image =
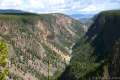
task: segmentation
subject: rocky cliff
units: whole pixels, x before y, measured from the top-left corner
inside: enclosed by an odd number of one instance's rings
[[[73,19],[68,16],[61,14],[57,13],[53,14],[40,14],[20,13],[9,13],[7,14],[3,13],[5,14],[0,14],[0,38],[7,42],[9,50],[8,49],[9,55],[9,69],[10,75],[9,73],[9,78],[13,78],[15,80],[45,80],[49,78],[54,79],[59,75],[61,74],[61,73],[69,62],[71,57],[71,46],[83,35],[84,31],[84,30],[81,23],[80,22]]]
[[[100,79],[119,79],[120,75],[119,76],[120,72],[120,67],[119,69],[120,64],[119,62],[120,56],[119,58],[120,54],[119,49],[120,48],[119,44],[120,32],[120,11],[118,10],[112,10],[114,11],[110,10],[112,11],[106,11],[102,12],[95,17],[95,21],[93,25],[91,27],[86,34],[87,35],[87,39],[91,41],[91,45],[95,48],[94,55],[96,55],[96,61],[100,63],[101,62],[102,62],[101,66],[96,70],[96,74],[98,71],[98,78],[100,75]],[[94,73],[95,75],[95,72]]]

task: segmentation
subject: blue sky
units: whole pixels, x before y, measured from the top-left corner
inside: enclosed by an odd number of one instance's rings
[[[101,11],[115,9],[120,9],[120,0],[0,0],[0,9],[17,9],[27,11],[39,13],[54,13],[56,12],[68,14],[77,14],[81,13],[82,14],[86,14],[97,13]]]

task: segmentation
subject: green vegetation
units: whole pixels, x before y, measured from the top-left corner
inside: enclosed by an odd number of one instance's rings
[[[80,26],[84,26],[78,21],[76,21],[71,24],[72,29],[74,27],[75,30],[79,30],[76,32],[77,36],[78,34],[79,40],[81,36],[85,33],[83,28],[79,27]],[[80,35],[80,36],[79,37],[79,35]]]
[[[95,56],[91,56],[93,55],[94,48],[92,48],[89,42],[83,42],[85,41],[82,42],[81,40],[82,44],[80,44],[79,49],[80,50],[75,50],[74,53],[74,55],[71,61],[71,66],[70,64],[72,72],[75,76],[76,80],[78,80],[90,72],[95,71],[93,70],[97,70],[95,69],[100,65],[97,63],[95,63]]]
[[[47,78],[38,71],[33,68],[32,67],[27,65],[26,67],[25,65],[25,71],[29,72],[30,73],[35,76],[38,80],[47,80]]]
[[[80,44],[73,47],[73,56],[70,62],[70,64],[66,70],[63,74],[64,75],[60,78],[67,80],[68,77],[69,79],[70,80],[74,80],[72,79],[77,80],[87,80],[86,77],[88,76],[85,76],[91,72],[97,71],[96,70],[100,65],[100,64],[95,62],[95,58],[97,57],[91,55],[93,55],[94,47],[93,49],[89,42],[86,42],[86,40],[82,39],[76,44]]]
[[[50,24],[47,24],[50,26],[52,26],[50,25],[54,23],[56,19],[53,15],[49,14],[41,14],[40,16],[39,14],[39,19],[44,21]]]
[[[56,53],[49,48],[49,47],[44,44],[42,44],[45,49],[46,49],[47,56],[48,57],[43,60],[44,62],[44,63],[48,64],[48,61],[50,61],[50,63],[54,64],[54,65],[58,63],[60,60],[61,59],[59,55],[56,54],[58,53]]]
[[[8,71],[9,73],[7,65],[8,63],[8,51],[7,46],[5,42],[0,40],[0,80],[6,80],[7,75],[8,77]]]
[[[11,78],[12,76],[13,80],[25,80],[23,78],[19,76],[12,73],[11,74]]]

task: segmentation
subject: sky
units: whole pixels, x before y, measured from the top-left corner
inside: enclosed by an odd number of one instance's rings
[[[58,13],[73,14],[93,14],[97,13],[101,11],[115,9],[120,9],[120,0],[0,0],[0,9],[14,9],[26,11],[38,13]]]

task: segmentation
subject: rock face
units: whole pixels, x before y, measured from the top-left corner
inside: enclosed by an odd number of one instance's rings
[[[86,34],[89,40],[92,40],[92,44],[95,48],[98,55],[98,56],[102,56],[103,57],[106,52],[110,50],[111,50],[112,47],[116,40],[118,40],[120,36],[120,31],[119,33],[120,29],[120,26],[119,28],[120,24],[120,11],[105,11],[107,12],[102,12],[99,14],[98,15],[95,19],[94,23],[91,27]]]
[[[66,65],[67,62],[68,64],[71,57],[70,52],[72,44],[76,42],[82,35],[84,33],[84,29],[82,27],[81,23],[65,15],[61,14],[39,14],[41,15],[27,13],[19,14],[12,14],[8,13],[10,14],[0,14],[0,37],[6,41],[9,45],[9,65],[10,75],[9,73],[10,78],[24,80],[46,80],[49,75],[52,79],[53,79],[57,77],[64,69]]]
[[[107,78],[114,79],[118,79],[120,77],[119,73],[120,75],[120,63],[119,61],[120,57],[120,53],[119,48],[120,48],[119,44],[120,34],[120,12],[119,10],[117,11],[108,11],[102,12],[95,18],[95,22],[94,23],[91,27],[86,34],[87,35],[87,39],[90,40],[91,40],[92,44],[91,42],[92,45],[95,49],[95,55],[97,55],[97,60],[95,60],[99,62],[101,61],[105,61],[103,65],[102,64],[102,69],[101,68],[97,71],[101,70],[103,69],[102,74],[99,75],[103,76],[103,80],[105,77],[105,79]]]
[[[119,80],[120,74],[120,61],[119,63],[120,55],[120,40],[116,41],[116,42],[113,47],[112,52],[110,58],[109,72],[111,78],[118,78]]]

